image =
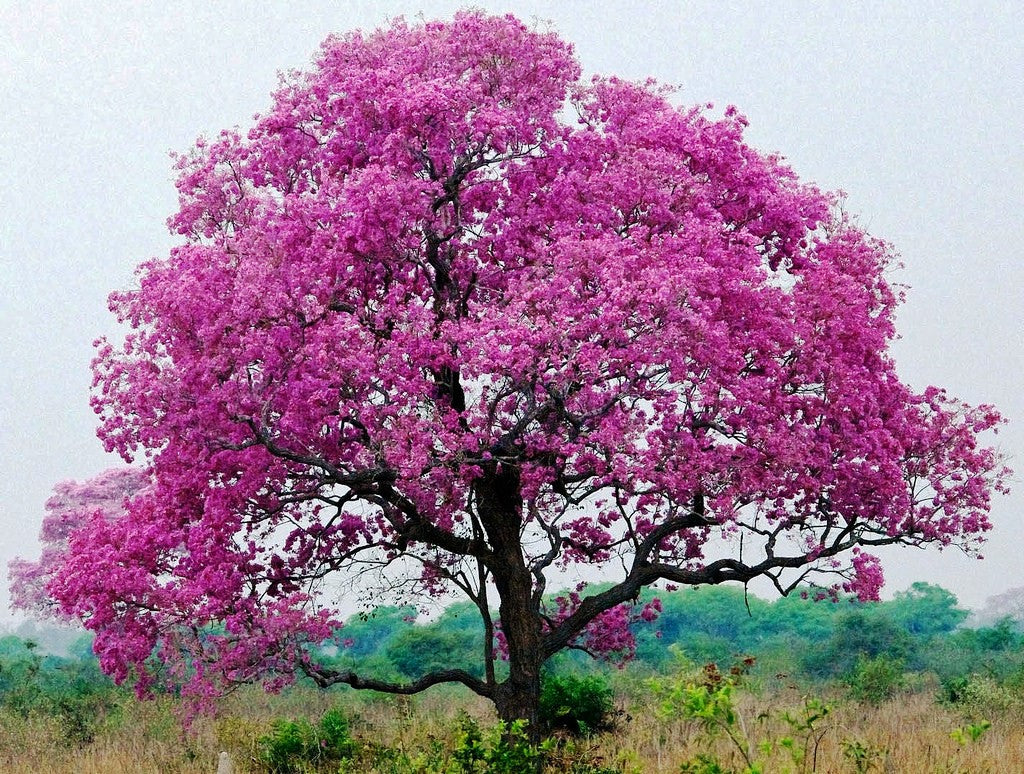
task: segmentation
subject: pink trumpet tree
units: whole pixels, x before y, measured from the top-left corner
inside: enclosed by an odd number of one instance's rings
[[[888,350],[899,293],[886,279],[893,252],[842,215],[836,197],[801,182],[785,164],[744,144],[742,115],[675,107],[661,87],[609,78],[582,79],[570,45],[511,18],[464,12],[451,20],[327,39],[311,71],[287,75],[247,135],[227,131],[177,159],[180,208],[169,224],[183,239],[167,256],[141,265],[136,289],[111,295],[111,308],[130,331],[122,342],[99,341],[93,401],[106,447],[147,470],[132,496],[77,524],[49,557],[44,586],[61,611],[93,629],[105,670],[146,683],[154,653],[199,697],[239,682],[309,676],[318,683],[411,694],[442,682],[459,682],[494,702],[502,718],[536,719],[541,666],[561,649],[629,650],[629,622],[657,614],[631,607],[643,587],[770,580],[783,594],[824,575],[822,586],[874,598],[883,579],[872,546],[939,544],[974,550],[986,531],[991,494],[1005,488],[1006,470],[978,435],[1001,422],[992,407],[970,407],[933,387],[917,393],[901,382]],[[485,636],[479,671],[459,666],[394,684],[318,662],[316,647],[340,626],[338,579],[353,576],[412,593],[463,594],[476,604]],[[552,573],[575,569],[613,584],[546,601]],[[508,678],[495,676],[499,650],[509,659]]]

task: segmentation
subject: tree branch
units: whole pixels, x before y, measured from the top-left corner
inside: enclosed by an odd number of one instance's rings
[[[486,683],[465,670],[457,669],[443,670],[427,674],[413,681],[405,683],[398,683],[360,676],[350,670],[340,672],[310,664],[303,664],[299,668],[321,688],[344,684],[360,690],[370,690],[399,695],[411,695],[419,693],[435,685],[446,683],[461,683],[482,697],[491,698],[494,692],[494,685]]]

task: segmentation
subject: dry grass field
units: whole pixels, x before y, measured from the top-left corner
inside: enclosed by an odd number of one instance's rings
[[[0,716],[0,771],[30,774],[214,774],[220,749],[230,750],[238,772],[259,771],[253,761],[257,740],[277,717],[317,717],[333,704],[342,707],[352,720],[352,735],[365,750],[386,746],[407,754],[406,760],[453,737],[458,711],[465,709],[485,726],[494,720],[486,704],[462,693],[441,691],[412,699],[386,698],[349,694],[339,697],[298,689],[281,696],[267,696],[249,689],[225,700],[219,717],[199,719],[188,734],[183,733],[168,701],[138,702],[127,699],[117,717],[104,722],[91,743],[70,743],[54,718]],[[736,732],[746,742],[764,772],[903,772],[907,774],[1024,772],[1024,723],[1017,707],[991,708],[991,727],[974,740],[957,741],[952,733],[979,719],[936,703],[934,691],[924,689],[902,694],[876,707],[835,697],[832,711],[809,732],[796,732],[783,715],[800,716],[805,701],[798,689],[781,687],[776,690],[738,693]],[[744,771],[738,748],[724,733],[710,734],[697,721],[665,718],[635,690],[617,700],[621,713],[616,729],[578,743],[591,760],[624,772],[678,773],[683,762],[703,753],[713,755],[727,771]],[[374,772],[427,771],[431,769],[362,763],[344,770]],[[792,747],[807,754],[794,758],[786,737],[794,739]]]

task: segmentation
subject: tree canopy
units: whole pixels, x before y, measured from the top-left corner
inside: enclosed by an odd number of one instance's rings
[[[95,511],[38,570],[60,610],[93,628],[104,669],[146,683],[152,653],[200,698],[236,682],[307,674],[319,682],[409,693],[443,681],[458,681],[494,701],[503,717],[536,718],[540,666],[559,650],[629,651],[629,602],[651,584],[700,585],[768,578],[784,593],[820,575],[824,586],[874,598],[883,580],[872,546],[940,544],[974,549],[988,528],[989,499],[1006,477],[997,454],[977,439],[1001,420],[991,407],[971,407],[932,386],[919,393],[901,382],[888,350],[899,293],[887,280],[893,252],[842,213],[837,197],[800,181],[781,160],[744,144],[745,119],[734,109],[678,108],[660,86],[605,77],[585,79],[568,43],[513,19],[468,12],[453,19],[329,38],[309,71],[284,75],[269,110],[248,130],[201,140],[177,161],[180,208],[169,222],[182,241],[168,256],[141,264],[136,288],[111,295],[110,306],[129,334],[98,345],[93,399],[105,447],[144,469],[146,483],[116,508]],[[337,577],[410,595],[461,592],[475,605],[484,631],[481,668],[441,667],[408,682],[384,682],[317,663],[310,646],[331,637],[340,623]],[[578,566],[613,581],[599,591],[544,599],[551,572]],[[494,676],[498,654],[510,659],[507,679]]]

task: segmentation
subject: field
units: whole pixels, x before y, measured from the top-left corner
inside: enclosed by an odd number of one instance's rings
[[[593,737],[563,742],[548,753],[548,771],[601,772],[744,772],[739,746],[746,746],[762,772],[987,772],[1024,772],[1024,739],[1020,708],[1011,700],[954,707],[936,702],[936,685],[922,683],[877,705],[851,700],[839,689],[821,699],[832,711],[808,724],[807,696],[799,687],[775,680],[766,686],[738,686],[733,696],[736,719],[731,729],[739,745],[723,730],[709,730],[709,724],[666,711],[666,693],[656,694],[649,682],[624,677],[616,681],[616,727]],[[300,687],[273,697],[248,688],[223,701],[219,716],[199,719],[188,733],[183,732],[168,698],[141,703],[124,694],[113,711],[95,726],[93,739],[75,741],[58,718],[4,711],[0,721],[0,769],[4,772],[104,774],[153,772],[163,774],[214,774],[220,749],[230,751],[237,772],[261,771],[259,738],[271,732],[275,719],[307,717],[315,720],[333,706],[341,709],[350,720],[354,746],[350,760],[317,771],[414,772],[514,771],[501,768],[460,769],[454,750],[465,743],[466,713],[484,730],[484,745],[495,722],[486,704],[457,690],[441,690],[408,700],[351,693],[326,694]],[[701,754],[714,758],[721,767],[683,768],[683,761],[696,761]],[[980,721],[984,709],[990,728]]]
[[[275,696],[248,685],[221,700],[214,715],[197,717],[186,733],[172,692],[143,703],[100,672],[88,634],[29,626],[0,638],[0,772],[214,774],[221,750],[230,753],[237,774],[271,772],[418,774],[524,774],[543,762],[544,771],[577,774],[741,774],[877,772],[1024,772],[1024,634],[1012,619],[970,628],[950,591],[920,584],[886,602],[821,604],[797,597],[767,602],[734,590],[712,587],[666,597],[657,626],[638,629],[635,657],[619,669],[565,653],[552,660],[543,684],[541,711],[552,732],[542,750],[511,729],[500,730],[490,705],[462,688],[438,686],[412,699],[298,684]],[[455,604],[431,622],[416,622],[405,608],[382,607],[366,618],[353,617],[342,630],[352,642],[320,656],[341,667],[403,681],[459,661],[470,665],[481,647],[480,633]]]

